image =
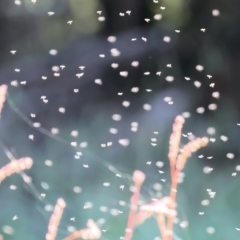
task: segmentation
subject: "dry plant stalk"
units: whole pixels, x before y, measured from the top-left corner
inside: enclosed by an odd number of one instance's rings
[[[157,199],[153,200],[150,204],[143,205],[138,209],[138,202],[140,194],[141,186],[145,179],[145,174],[140,171],[136,170],[133,175],[133,180],[135,184],[134,189],[134,191],[131,200],[131,205],[128,220],[125,237],[124,240],[131,240],[133,235],[133,232],[135,225],[139,225],[141,224],[146,220],[151,217],[155,214],[157,214],[157,220],[160,230],[162,236],[164,240],[166,239],[166,232],[165,217],[170,216],[168,215],[176,216],[176,213],[177,214],[175,209],[170,209],[169,206],[174,204],[172,204],[171,200],[172,201],[170,197],[165,197],[161,199]],[[137,211],[139,209],[138,213],[136,213]],[[67,240],[71,240],[69,239],[64,239]]]
[[[139,215],[142,216],[140,215],[147,217],[146,219],[141,219],[142,221],[145,220],[151,216],[155,214],[157,214],[157,221],[163,240],[167,239],[166,238],[166,232],[165,217],[172,216],[176,217],[177,213],[175,209],[170,209],[169,206],[172,205],[172,201],[170,197],[164,197],[164,198],[152,201],[152,203],[150,204],[144,205],[140,207],[140,210]],[[146,212],[150,214],[149,215],[145,214],[146,215],[142,215]]]
[[[176,196],[178,183],[178,179],[179,173],[183,170],[187,160],[191,155],[194,152],[207,145],[209,141],[207,137],[201,138],[197,138],[191,141],[184,146],[181,151],[179,146],[181,138],[182,130],[183,125],[185,121],[182,116],[177,116],[173,125],[173,131],[170,137],[169,148],[169,153],[168,155],[170,163],[171,188],[169,197],[165,197],[151,202],[150,204],[142,205],[139,209],[138,213],[136,215],[137,208],[140,192],[140,188],[142,184],[145,179],[145,174],[139,171],[135,171],[133,175],[133,180],[135,184],[135,190],[132,197],[131,202],[131,207],[128,219],[128,222],[126,231],[125,240],[131,240],[132,238],[134,226],[141,224],[147,219],[151,217],[155,214],[157,215],[157,221],[160,232],[163,240],[172,240],[173,234],[173,221],[177,214],[177,212],[175,208],[176,204]],[[137,175],[141,179],[138,183]],[[167,220],[167,227],[166,224],[166,218]]]
[[[171,202],[171,198],[169,197],[164,197],[161,199],[157,199],[153,200],[150,204],[142,205],[140,208],[138,213],[136,217],[136,224],[140,225],[141,224],[146,220],[155,214],[161,213],[161,214],[166,216],[171,215],[172,215],[176,216],[177,214],[175,209],[170,209],[169,206]]]
[[[135,185],[134,187],[134,191],[133,195],[131,199],[131,204],[130,209],[127,226],[124,240],[131,240],[133,234],[133,230],[135,225],[137,208],[138,206],[138,202],[140,194],[141,185],[142,185],[145,179],[145,174],[138,170],[134,172],[133,176],[133,180]]]
[[[64,239],[65,240],[74,240],[78,238],[80,238],[88,240],[95,240],[100,238],[101,236],[101,231],[92,219],[89,219],[87,223],[87,227],[88,228],[77,231],[76,231]]]
[[[173,125],[173,129],[172,133],[170,137],[169,146],[169,153],[168,155],[170,163],[170,172],[172,178],[173,176],[174,170],[175,168],[176,160],[179,150],[179,146],[181,138],[181,132],[183,125],[185,121],[185,119],[181,116],[177,116]]]
[[[57,235],[58,228],[62,215],[64,209],[66,205],[65,201],[61,198],[59,198],[56,204],[52,215],[49,222],[48,229],[48,233],[46,235],[46,240],[55,240],[55,239]]]
[[[15,173],[18,173],[24,170],[30,169],[31,168],[33,164],[33,160],[31,158],[27,157],[24,157],[18,160],[14,160],[9,163],[0,169],[0,183],[7,177]]]
[[[173,133],[175,132],[176,133],[171,135],[170,141],[169,158],[171,169],[171,182],[170,197],[172,201],[172,204],[174,204],[176,200],[176,196],[178,183],[178,179],[179,173],[183,170],[187,160],[191,155],[194,152],[207,145],[209,141],[207,137],[201,138],[197,138],[193,140],[192,140],[184,146],[182,151],[178,154],[179,150],[179,146],[181,133],[182,126],[184,122],[184,118],[181,116],[177,116],[173,125]],[[173,224],[174,216],[170,215],[168,216],[167,231],[167,236],[166,240],[172,240],[173,234]],[[181,127],[177,127],[175,126],[182,123]],[[169,207],[173,209],[175,209],[174,205],[173,205]],[[177,155],[177,160],[176,158]]]

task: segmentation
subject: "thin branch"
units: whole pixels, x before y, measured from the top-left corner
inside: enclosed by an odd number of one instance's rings
[[[52,215],[49,222],[48,229],[48,233],[46,235],[46,240],[55,240],[55,239],[57,235],[58,228],[62,215],[64,209],[66,205],[66,204],[64,200],[65,199],[59,198],[56,204]]]
[[[177,157],[179,151],[179,147],[181,138],[182,128],[185,121],[185,119],[181,116],[180,115],[175,118],[175,123],[174,121],[172,133],[170,137],[169,144],[169,152],[168,156],[170,163],[170,169],[171,177],[172,179],[175,170],[175,166]]]
[[[64,239],[65,240],[74,240],[78,238],[80,238],[90,240],[95,240],[100,238],[101,236],[101,231],[98,227],[94,222],[94,221],[90,219],[87,223],[87,227],[88,228],[77,231],[76,231]]]
[[[145,174],[140,171],[135,171],[133,175],[133,180],[135,184],[134,192],[132,197],[131,200],[131,204],[130,209],[127,226],[124,240],[131,240],[133,235],[133,230],[136,223],[136,214],[140,192],[141,186],[145,179]]]
[[[31,158],[27,157],[23,157],[18,160],[14,160],[9,163],[0,169],[0,183],[7,177],[15,173],[18,173],[22,171],[23,170],[29,169],[31,168],[33,164],[33,160]]]
[[[178,177],[180,172],[184,169],[187,159],[191,156],[192,152],[195,152],[201,148],[206,146],[209,143],[208,138],[204,137],[205,138],[197,138],[191,141],[187,144],[184,147],[178,156],[182,127],[184,123],[184,118],[180,116],[177,116],[173,125],[173,132],[171,135],[170,140],[169,155],[171,178],[171,183],[170,196],[171,202],[170,209],[174,209],[175,207],[176,198],[178,182]],[[173,234],[173,226],[174,216],[169,214],[168,218],[167,229],[167,233],[166,240],[172,240]]]

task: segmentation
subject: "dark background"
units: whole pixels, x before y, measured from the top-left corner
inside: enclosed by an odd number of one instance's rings
[[[239,168],[239,120],[240,30],[240,0],[164,0],[160,1],[138,0],[37,0],[35,4],[29,0],[0,0],[0,83],[9,85],[9,90],[6,103],[2,113],[0,128],[1,146],[1,167],[10,161],[4,153],[11,151],[15,158],[30,156],[34,161],[33,169],[26,172],[32,179],[32,183],[26,185],[20,175],[11,176],[2,183],[0,189],[0,231],[5,240],[41,240],[45,238],[51,208],[59,197],[63,197],[67,203],[61,223],[57,239],[64,239],[74,228],[80,229],[85,227],[87,219],[92,218],[105,230],[101,239],[119,239],[124,235],[129,207],[131,175],[136,168],[146,172],[147,179],[142,190],[141,201],[148,202],[154,197],[160,197],[169,193],[168,158],[168,145],[172,124],[176,115],[188,112],[192,116],[187,118],[183,131],[184,135],[191,132],[196,136],[207,136],[213,139],[208,146],[192,156],[184,170],[185,178],[178,191],[178,221],[175,225],[175,239],[194,240],[219,240],[238,239],[240,232],[235,228],[240,228],[240,206],[239,175],[232,176]],[[136,229],[134,239],[160,239],[156,222],[152,219]],[[118,143],[118,139],[130,139],[130,146],[124,147]],[[131,122],[138,122],[138,132],[131,131]],[[158,173],[157,161],[163,161],[162,175]],[[121,121],[112,121],[112,114],[121,114]],[[118,57],[111,56],[111,49],[117,49],[121,53]],[[54,76],[53,66],[59,66],[60,76]],[[207,189],[211,189],[216,195],[214,199],[209,198]],[[145,111],[142,106],[147,103],[153,107],[150,111]],[[203,199],[209,199],[211,203],[207,206],[200,205]],[[108,41],[108,36],[116,36],[116,42],[112,43]],[[74,185],[81,187],[81,194],[73,191]],[[172,98],[173,105],[163,101],[167,96]],[[213,111],[208,108],[210,104],[217,104],[217,110]],[[196,110],[200,107],[205,107],[205,113],[199,114]],[[41,122],[41,128],[33,128],[33,122]],[[221,98],[217,99],[212,96],[212,92],[219,92]],[[165,81],[166,76],[174,76],[174,82]],[[110,134],[109,128],[119,129],[117,134]],[[214,169],[208,174],[204,173],[205,166]],[[120,71],[128,71],[127,78],[120,76]],[[122,101],[130,101],[129,108],[122,106]],[[105,148],[100,145],[111,141],[113,145]],[[78,131],[78,137],[70,136],[73,129]],[[158,21],[153,18],[157,14],[162,14],[162,19]],[[163,41],[164,36],[169,36],[172,40],[168,43]],[[57,55],[48,54],[51,49],[57,49]],[[133,61],[139,61],[139,67],[130,66]],[[133,87],[139,87],[139,93],[130,92]],[[52,128],[58,128],[59,134],[51,134]],[[108,206],[108,212],[102,212],[100,206]],[[101,78],[103,85],[98,85],[93,81]],[[213,16],[212,11],[218,9],[220,16]],[[157,139],[157,146],[152,146],[152,137]],[[111,67],[111,63],[118,63],[119,67],[115,69]],[[75,159],[77,152],[83,153],[80,159]],[[201,72],[195,68],[199,65],[205,67]],[[202,84],[198,89],[194,84],[195,80]],[[46,159],[54,164],[50,167],[45,164]],[[215,228],[214,234],[209,234],[209,227]],[[228,152],[234,154],[233,160],[227,157]],[[58,112],[60,107],[65,107],[65,113]],[[72,147],[70,142],[77,142],[78,147]],[[221,141],[223,135],[228,137],[228,141]],[[104,16],[106,21],[99,21],[99,16]],[[78,144],[88,142],[87,148]],[[102,185],[106,182],[110,183],[109,188]],[[84,72],[80,79],[75,75]],[[83,209],[90,204],[94,205],[89,209]],[[183,136],[182,145],[188,141]],[[41,193],[46,194],[45,198],[39,197]],[[49,101],[44,104],[42,96]],[[31,118],[31,113],[37,114],[35,118]],[[11,190],[13,185],[17,186],[17,190]],[[34,135],[34,140],[29,139],[29,135]],[[210,83],[215,83],[214,88],[210,87]],[[47,12],[55,12],[51,17]],[[125,186],[124,190],[120,189],[121,184]],[[188,227],[182,228],[187,221]],[[129,16],[125,11],[132,11]],[[79,66],[86,66],[83,71]],[[41,76],[48,76],[45,81]],[[18,219],[12,220],[16,214]],[[161,71],[161,76],[155,74]],[[75,216],[75,222],[70,220]],[[106,55],[101,59],[100,54]],[[215,132],[211,133],[213,127]]]

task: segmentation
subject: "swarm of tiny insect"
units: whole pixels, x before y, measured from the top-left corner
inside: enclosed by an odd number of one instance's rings
[[[139,202],[141,187],[146,177],[144,173],[138,170],[134,171],[132,179],[134,183],[134,188],[130,203],[130,208],[124,240],[131,240],[133,236],[135,226],[142,224],[149,218],[155,215],[162,239],[165,240],[173,240],[173,223],[174,219],[177,215],[176,204],[176,196],[178,184],[178,177],[180,173],[186,165],[187,159],[191,157],[192,153],[207,145],[209,141],[207,137],[200,138],[196,138],[190,141],[181,149],[179,148],[183,125],[185,121],[182,116],[177,116],[173,125],[172,133],[170,137],[169,146],[169,152],[168,156],[170,165],[170,169],[171,187],[169,196],[166,196],[160,199],[155,199],[148,204],[139,206]],[[48,230],[46,234],[46,240],[55,240],[58,232],[58,228],[64,209],[66,206],[64,199],[59,198],[49,221]],[[7,177],[11,175],[31,168],[33,163],[32,159],[28,157],[25,157],[18,160],[14,159],[11,162],[0,169],[0,183]],[[100,239],[102,231],[92,219],[89,219],[87,223],[87,228],[73,232],[71,235],[65,237],[64,240],[85,239],[91,240]],[[0,116],[6,98],[7,90],[7,85],[0,85]]]

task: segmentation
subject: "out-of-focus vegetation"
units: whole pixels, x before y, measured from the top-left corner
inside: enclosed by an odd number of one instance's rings
[[[9,91],[0,122],[1,167],[9,162],[5,152],[10,150],[15,157],[30,156],[34,161],[33,168],[26,173],[32,178],[32,184],[26,184],[19,174],[9,177],[0,185],[0,232],[6,240],[42,240],[45,236],[52,208],[58,197],[64,198],[67,204],[61,223],[57,239],[62,239],[75,229],[84,228],[89,217],[94,219],[104,231],[101,239],[119,239],[124,235],[129,207],[131,175],[135,169],[140,169],[148,176],[144,184],[141,199],[144,203],[169,193],[168,146],[172,123],[176,115],[188,112],[191,116],[187,119],[182,133],[191,133],[197,136],[207,136],[213,139],[208,147],[194,155],[186,165],[184,181],[178,189],[178,221],[175,225],[176,239],[193,240],[219,240],[238,239],[240,232],[235,228],[240,228],[239,205],[240,196],[239,185],[239,138],[239,73],[239,20],[240,2],[235,0],[224,1],[174,0],[151,1],[145,0],[39,0],[0,0],[0,7],[0,84],[8,84]],[[134,239],[161,239],[155,221],[149,220],[135,231]],[[130,143],[126,148],[119,144],[119,139],[129,139]],[[120,114],[122,118],[119,122],[112,119],[112,114]],[[213,199],[208,196],[207,188],[217,193]],[[111,56],[111,49],[118,49],[120,56]],[[108,36],[116,36],[116,43],[108,42]],[[133,122],[138,122],[137,132],[131,130]],[[151,104],[150,112],[143,109],[143,104]],[[220,99],[212,97],[212,92],[220,92]],[[217,110],[209,110],[209,104],[217,104]],[[41,122],[41,128],[31,127],[34,122]],[[172,97],[173,104],[165,102],[164,97]],[[125,78],[120,75],[120,71],[127,71],[129,75]],[[118,134],[111,134],[109,128],[117,128]],[[200,204],[207,198],[210,202],[207,207]],[[131,105],[127,108],[122,105],[123,101],[129,101]],[[197,113],[198,107],[204,107],[204,114]],[[175,81],[167,82],[166,76],[173,76]],[[102,79],[102,85],[95,84],[94,79]],[[131,91],[132,87],[139,87],[138,94]],[[158,161],[165,163],[161,168],[155,166]],[[165,36],[170,36],[171,42],[162,41]],[[111,63],[119,63],[118,69],[111,67]],[[140,62],[136,68],[130,64],[134,61]],[[49,54],[52,49],[58,50],[56,55]],[[199,65],[205,68],[201,71],[195,68]],[[72,147],[70,142],[76,142],[78,147]],[[59,112],[59,108],[65,108],[65,113]],[[102,147],[109,142],[113,142],[111,146]],[[84,72],[80,79],[75,75]],[[206,175],[207,167],[213,169]],[[187,142],[183,136],[182,144]],[[83,71],[79,66],[86,66]],[[165,171],[161,175],[158,170]],[[119,189],[124,184],[124,190]]]

